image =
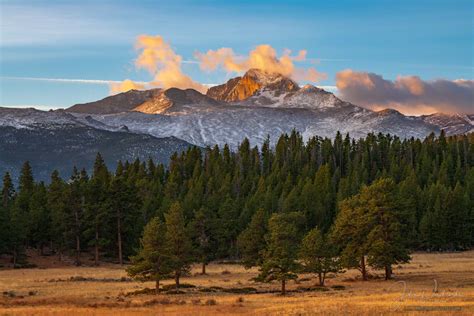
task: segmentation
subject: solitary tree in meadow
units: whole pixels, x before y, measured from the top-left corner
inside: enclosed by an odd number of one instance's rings
[[[286,295],[286,281],[297,278],[297,273],[301,267],[297,254],[305,224],[305,216],[300,212],[291,212],[289,213],[273,214],[270,219],[268,224],[269,230],[266,236],[267,242],[267,248],[263,253],[263,260],[260,265],[260,273],[255,280],[266,282],[276,280],[281,282],[281,294]]]
[[[131,257],[131,264],[127,269],[127,273],[132,277],[141,281],[155,281],[155,290],[158,295],[160,288],[160,281],[171,277],[172,273],[171,260],[167,246],[165,237],[166,231],[165,224],[157,217],[155,217],[145,226],[143,235],[140,241],[140,248],[137,255]]]

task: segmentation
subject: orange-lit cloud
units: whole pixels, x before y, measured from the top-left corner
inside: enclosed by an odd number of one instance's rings
[[[300,50],[296,56],[292,56],[290,50],[285,50],[282,55],[278,57],[275,49],[269,45],[259,45],[246,56],[237,56],[231,48],[222,48],[215,50],[210,50],[206,53],[196,52],[195,57],[199,60],[201,69],[208,71],[214,71],[220,67],[229,72],[242,72],[252,68],[257,68],[265,71],[279,73],[285,76],[291,77],[296,80],[316,82],[326,78],[326,74],[318,72],[315,68],[302,69],[296,67],[294,63],[306,60],[306,50]]]
[[[123,81],[118,83],[110,83],[109,85],[111,94],[116,94],[121,92],[125,92],[131,90],[144,90],[146,86],[145,85],[145,84],[135,82],[129,79],[127,79]]]
[[[140,52],[139,56],[135,61],[135,66],[139,69],[147,69],[154,78],[145,86],[150,88],[153,87],[169,88],[174,87],[184,89],[191,88],[204,93],[207,91],[207,87],[197,82],[182,72],[181,65],[182,61],[182,57],[174,52],[168,43],[160,36],[140,35],[137,39],[135,46]],[[118,85],[111,85],[111,92],[115,93],[127,91],[135,88],[140,85],[130,80],[127,80]]]
[[[416,76],[399,77],[393,81],[384,79],[382,76],[372,73],[358,72],[348,69],[337,73],[336,78],[336,85],[339,91],[340,96],[345,100],[377,110],[388,108],[393,108],[407,114],[413,115],[428,114],[437,112],[452,113],[474,113],[474,80],[455,80],[453,81],[441,79],[430,81],[425,81]]]

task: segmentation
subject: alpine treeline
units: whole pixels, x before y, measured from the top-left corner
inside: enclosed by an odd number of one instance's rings
[[[177,249],[167,259],[159,253],[141,253],[167,262],[163,271],[156,271],[154,275],[179,275],[186,272],[190,262],[203,263],[203,273],[208,262],[218,259],[239,259],[247,266],[261,266],[261,279],[293,279],[296,265],[302,265],[317,274],[323,284],[325,272],[339,271],[341,266],[359,268],[365,278],[365,264],[382,269],[390,276],[392,263],[408,261],[409,250],[461,250],[470,248],[474,241],[474,134],[450,137],[431,135],[424,140],[414,139],[403,140],[393,136],[371,134],[358,140],[339,134],[333,139],[314,137],[305,142],[298,132],[281,136],[273,148],[268,140],[260,147],[251,147],[246,138],[234,152],[227,146],[202,149],[197,146],[173,155],[168,167],[151,161],[118,162],[116,170],[110,171],[98,153],[91,173],[73,168],[71,177],[64,179],[56,170],[52,172],[49,184],[34,181],[30,165],[25,162],[16,189],[8,173],[3,176],[0,211],[0,254],[10,255],[15,266],[24,262],[26,248],[35,248],[39,253],[72,254],[77,264],[81,264],[81,253],[88,252],[96,264],[105,259],[115,258],[120,263],[130,258],[138,264],[146,264],[140,253],[147,242]],[[178,253],[182,245],[192,253]],[[152,235],[154,231],[163,231],[157,236]],[[296,260],[287,260],[290,255]]]

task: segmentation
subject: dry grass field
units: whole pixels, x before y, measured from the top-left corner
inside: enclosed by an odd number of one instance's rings
[[[46,260],[36,262],[39,268],[15,270],[0,270],[0,315],[221,315],[314,315],[419,314],[428,312],[432,315],[474,315],[474,250],[465,253],[414,254],[412,263],[394,268],[395,280],[385,281],[381,278],[381,272],[371,271],[374,278],[366,282],[358,280],[358,271],[350,271],[328,279],[326,289],[315,287],[316,279],[303,274],[298,282],[290,282],[288,295],[283,297],[274,291],[279,289],[279,283],[258,284],[250,280],[256,275],[256,270],[246,270],[239,265],[221,264],[210,264],[207,275],[195,275],[183,279],[182,283],[193,284],[195,288],[183,289],[184,294],[133,294],[147,287],[152,289],[154,284],[134,282],[128,279],[122,267],[115,265],[106,265],[99,267],[80,267],[66,266]],[[253,288],[260,293],[235,293],[237,288]],[[192,272],[199,272],[198,266]],[[172,284],[171,280],[162,283]]]

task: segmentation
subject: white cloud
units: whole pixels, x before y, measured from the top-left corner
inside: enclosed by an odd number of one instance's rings
[[[42,105],[6,105],[0,104],[0,107],[9,108],[34,108],[34,109],[46,111],[59,109],[64,108],[64,106],[60,106]]]

